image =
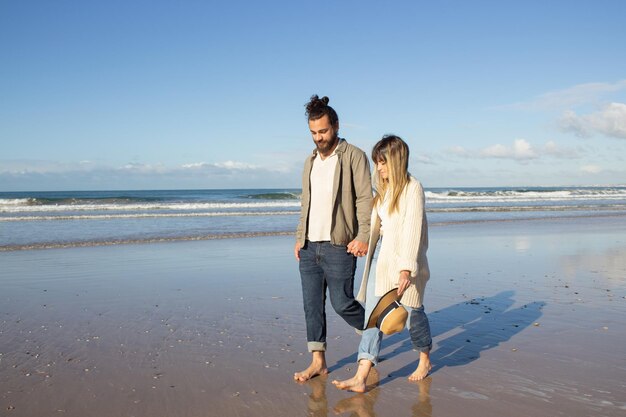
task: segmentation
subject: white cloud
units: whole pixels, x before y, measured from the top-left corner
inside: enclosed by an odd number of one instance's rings
[[[428,155],[422,154],[416,154],[412,159],[416,161],[419,164],[431,165],[435,164],[435,163],[432,158]]]
[[[596,165],[585,165],[580,168],[580,169],[582,172],[590,174],[597,174],[601,172],[602,170],[602,168]]]
[[[465,157],[470,156],[469,154],[470,154],[468,150],[467,151],[464,147],[456,145],[458,146],[455,146],[449,147],[445,149],[445,152],[453,155]]]
[[[82,161],[78,163],[71,163],[58,161],[36,160],[0,160],[0,173],[4,173],[16,175],[35,174],[58,173],[66,172],[70,171],[75,172],[82,172],[94,169],[96,165],[87,161]]]
[[[560,121],[560,125],[563,130],[572,132],[581,137],[589,137],[594,133],[598,133],[608,137],[626,139],[626,104],[622,103],[610,103],[599,111],[586,115],[578,115],[572,111],[565,112]]]
[[[119,166],[98,165],[90,161],[82,161],[75,163],[67,163],[55,161],[27,160],[0,160],[0,173],[14,175],[43,174],[54,174],[93,173],[121,173],[143,175],[160,174],[175,174],[193,171],[205,171],[211,173],[229,173],[245,171],[285,171],[281,168],[266,167],[230,160],[222,162],[213,163],[199,162],[184,164],[180,166],[169,167],[161,163],[151,164],[132,162]]]
[[[511,157],[513,153],[512,149],[508,148],[501,144],[496,144],[483,149],[479,152],[479,156],[487,158],[507,158]]]
[[[244,162],[227,160],[227,161],[214,163],[200,162],[190,163],[181,165],[180,169],[187,170],[194,170],[198,171],[202,170],[209,171],[235,172],[248,171],[286,172],[291,170],[291,164],[287,164],[283,161],[276,161],[271,164],[265,165],[257,165]]]
[[[563,148],[558,145],[553,141],[548,141],[544,146],[542,152],[543,154],[558,158],[566,159],[571,158],[578,158],[580,157],[579,153],[575,150],[570,148]]]
[[[198,163],[194,163],[184,164],[183,163],[182,168],[187,169],[192,169],[201,168],[207,165],[205,162],[202,162]]]
[[[115,169],[119,171],[125,171],[146,174],[157,173],[159,174],[168,172],[168,168],[162,164],[154,164],[156,165],[139,163],[135,162],[131,162],[124,165]],[[101,168],[106,170],[109,168]]]
[[[215,166],[222,168],[237,170],[244,170],[256,169],[260,168],[254,165],[242,162],[230,161],[231,160],[219,163],[216,163]]]
[[[537,154],[530,144],[530,143],[523,139],[516,139],[511,147],[499,144],[488,147],[479,152],[479,156],[486,158],[499,158],[504,159],[525,160],[537,158]]]
[[[298,187],[301,168],[287,170],[283,167],[274,165],[264,166],[235,161],[227,161],[214,163],[198,162],[175,166],[167,166],[161,163],[149,164],[134,162],[118,166],[75,163],[63,163],[52,161],[14,161],[0,160],[0,189],[9,190],[16,190],[109,189],[208,188]]]
[[[540,147],[535,147],[525,139],[515,139],[512,145],[495,144],[478,150],[469,150],[459,146],[454,146],[446,149],[445,152],[453,155],[468,158],[483,159],[509,159],[519,161],[527,161],[544,157],[550,157],[563,159],[580,157],[574,149],[560,147],[553,141],[549,141]]]
[[[626,80],[621,80],[614,83],[588,83],[576,85],[562,90],[558,90],[545,93],[538,96],[534,99],[529,101],[516,103],[499,107],[504,108],[527,110],[558,110],[582,105],[592,103],[596,103],[604,97],[612,93],[626,90]]]

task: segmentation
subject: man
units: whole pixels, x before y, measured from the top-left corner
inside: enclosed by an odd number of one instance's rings
[[[306,106],[309,127],[316,149],[305,161],[302,182],[302,195],[301,212],[294,252],[299,264],[302,286],[307,333],[308,349],[312,354],[312,362],[308,368],[294,374],[294,380],[301,382],[328,372],[325,359],[326,341],[326,325],[325,304],[327,287],[333,309],[349,324],[358,330],[364,327],[364,309],[354,298],[353,290],[357,256],[363,256],[367,253],[372,205],[372,193],[369,163],[366,154],[361,150],[338,137],[339,123],[335,110],[328,105],[329,98],[314,95]]]

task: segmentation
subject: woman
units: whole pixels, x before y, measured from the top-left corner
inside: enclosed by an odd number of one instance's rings
[[[416,381],[424,379],[432,369],[429,355],[432,345],[429,323],[422,304],[425,287],[430,275],[426,253],[428,246],[427,222],[424,207],[424,193],[421,184],[408,173],[409,149],[405,142],[397,136],[390,135],[384,137],[372,149],[372,159],[376,166],[376,172],[374,178],[375,193],[371,224],[371,232],[366,264],[357,300],[365,303],[366,327],[370,315],[381,296],[396,288],[402,306],[407,310],[409,318],[407,323],[414,348],[419,351],[419,363],[415,371],[409,376],[409,380]],[[382,334],[377,327],[364,330],[358,353],[358,368],[355,377],[342,381],[333,381],[334,385],[340,389],[362,392],[366,390],[365,381],[372,367],[377,364]],[[368,279],[373,256],[380,237],[382,237],[373,279]]]

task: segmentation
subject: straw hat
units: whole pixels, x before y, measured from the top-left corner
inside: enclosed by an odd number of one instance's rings
[[[390,335],[402,331],[405,327],[408,314],[405,308],[399,302],[397,294],[397,288],[394,288],[381,297],[370,315],[366,329],[376,327],[386,335]]]

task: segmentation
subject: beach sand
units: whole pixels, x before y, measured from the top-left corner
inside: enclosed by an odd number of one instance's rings
[[[328,307],[328,361],[331,374],[302,384],[293,382],[293,372],[304,369],[309,363],[297,264],[292,255],[293,237],[274,237],[10,252],[0,253],[0,416],[323,416],[340,414],[364,416],[625,416],[626,410],[626,217],[480,223],[431,227],[429,257],[432,273],[424,301],[434,337],[433,372],[426,380],[411,384],[406,378],[418,365],[406,331],[383,340],[382,359],[365,395],[337,391],[329,381],[351,377],[355,370],[355,352],[360,338]],[[356,286],[364,263],[360,259]]]

